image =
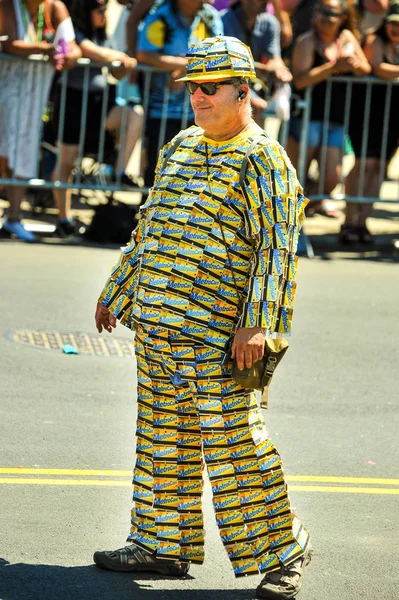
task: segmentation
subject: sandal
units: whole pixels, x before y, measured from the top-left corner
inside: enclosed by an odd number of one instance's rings
[[[301,589],[303,581],[303,573],[304,569],[311,561],[313,550],[309,542],[303,555],[292,563],[281,567],[277,570],[266,574],[262,580],[256,591],[256,597],[269,600],[288,600],[295,597]]]
[[[97,567],[102,569],[123,572],[152,572],[179,577],[186,575],[190,567],[189,563],[181,563],[177,561],[166,560],[157,558],[152,554],[144,550],[133,544],[113,551],[107,551],[95,552],[93,556],[93,560]]]

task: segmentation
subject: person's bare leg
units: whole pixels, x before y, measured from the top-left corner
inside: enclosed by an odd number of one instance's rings
[[[314,153],[314,157],[318,161],[320,177],[324,176],[320,186],[320,181],[310,185],[309,195],[322,193],[327,198],[310,203],[311,207],[314,211],[329,217],[338,218],[340,214],[334,203],[329,197],[331,193],[339,182],[341,177],[341,152],[340,148],[329,146],[326,153],[324,175],[321,171],[321,166],[322,152],[321,148],[315,149]]]
[[[6,186],[7,194],[7,198],[9,202],[9,206],[6,212],[6,217],[9,222],[15,222],[20,220],[20,206],[25,194],[25,187],[13,186]]]
[[[341,180],[341,160],[342,156],[341,149],[336,147],[327,147],[326,160],[325,177],[324,182],[323,191],[326,195],[330,195],[335,188]]]
[[[308,147],[304,174],[301,182],[305,189],[305,193],[309,196],[317,193],[317,183],[308,183],[307,178],[310,164],[317,155],[318,149],[317,147]],[[295,169],[299,170],[299,165],[300,145],[294,138],[290,136],[287,142],[287,153]],[[307,214],[312,214],[320,205],[320,201],[316,200],[314,201],[310,201],[306,210]]]
[[[346,239],[349,235],[350,241],[360,241],[364,243],[373,243],[373,237],[367,227],[367,218],[371,215],[373,208],[373,203],[361,203],[347,202],[345,212],[345,222],[341,230],[341,239]],[[360,190],[361,195],[368,197],[379,197],[380,190],[379,177],[380,159],[368,158],[365,164],[363,190]],[[361,169],[361,159],[356,159],[355,165],[347,177],[345,189],[346,195],[355,197],[359,195],[359,181]]]
[[[348,175],[346,179],[345,186],[345,195],[355,197],[358,193],[358,185],[360,169],[360,160],[356,159],[354,166]],[[352,202],[347,202],[345,209],[345,220],[344,225],[348,227],[357,227],[359,222],[359,204]]]
[[[59,147],[59,154],[57,164],[52,174],[52,180],[55,181],[58,179],[63,182],[68,182],[77,157],[79,148],[78,145],[60,144]],[[53,189],[53,195],[59,215],[58,216],[60,221],[64,221],[71,218],[71,191],[69,190]],[[59,165],[59,175],[58,172],[58,163]]]
[[[380,194],[379,172],[380,168],[380,159],[374,158],[369,158],[366,162],[366,171],[364,196],[378,198]],[[367,219],[371,214],[373,210],[373,202],[368,203],[361,203],[358,208],[359,212],[359,226],[367,229]]]
[[[364,175],[364,189],[362,195],[369,197],[379,197],[380,190],[379,177],[380,159],[368,158],[366,161]],[[358,226],[366,226],[366,220],[371,214],[373,207],[373,203],[355,203],[347,202],[345,212],[346,216],[345,223]],[[361,159],[356,159],[355,165],[349,174],[346,180],[346,195],[356,197],[359,192],[359,182],[361,166]]]
[[[122,156],[119,162],[123,171],[126,171],[129,161],[137,142],[139,139],[141,134],[143,122],[143,108],[138,105],[131,109],[127,107],[126,124],[126,130],[125,141]],[[123,108],[116,105],[111,110],[108,115],[106,123],[106,129],[113,131],[120,130],[122,124]]]
[[[2,178],[6,179],[7,177],[7,158],[3,156],[0,156],[0,178]],[[0,192],[3,191],[4,187],[1,183],[0,186]]]
[[[20,206],[25,194],[26,188],[23,186],[6,186],[5,188],[7,192],[7,197],[9,205],[5,215],[6,217],[3,223],[3,229],[10,234],[14,234],[17,238],[27,242],[31,242],[35,240],[35,235],[29,231],[28,232],[20,222]],[[13,178],[13,173],[7,168],[5,173],[7,178]]]
[[[299,150],[300,146],[298,142],[291,136],[289,136],[287,142],[287,149],[286,147],[287,154],[291,161],[295,169],[298,169],[299,155]]]

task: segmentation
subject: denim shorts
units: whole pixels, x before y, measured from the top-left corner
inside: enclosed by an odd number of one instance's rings
[[[344,129],[343,125],[334,123],[329,123],[327,134],[327,146],[332,147],[342,148],[344,141]],[[308,138],[307,143],[308,147],[319,147],[322,145],[323,137],[323,121],[309,121]],[[302,124],[302,119],[296,118],[291,118],[289,128],[289,134],[298,142],[300,141],[300,137]]]

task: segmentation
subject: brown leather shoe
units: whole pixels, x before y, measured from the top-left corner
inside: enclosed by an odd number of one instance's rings
[[[303,572],[305,567],[309,564],[312,557],[313,549],[309,542],[303,555],[292,563],[282,567],[275,571],[266,574],[262,580],[256,591],[256,597],[269,600],[288,600],[295,597],[299,592],[302,586],[303,580]]]
[[[112,551],[98,551],[94,553],[93,560],[97,567],[102,569],[123,572],[153,572],[161,574],[179,577],[186,575],[189,570],[189,563],[181,563],[177,561],[156,558],[154,554],[147,552],[134,544]]]

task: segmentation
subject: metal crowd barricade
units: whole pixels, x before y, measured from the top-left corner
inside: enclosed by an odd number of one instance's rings
[[[127,191],[146,193],[149,188],[141,187],[126,187],[120,182],[120,167],[126,141],[127,117],[132,103],[141,104],[143,111],[143,123],[140,140],[143,144],[148,119],[151,84],[154,73],[166,72],[152,67],[139,65],[137,69],[140,73],[141,81],[139,96],[131,99],[129,85],[124,85],[122,97],[123,102],[122,123],[118,150],[114,166],[117,174],[116,178],[111,179],[101,175],[101,168],[97,169],[97,175],[89,180],[84,177],[81,166],[86,155],[85,146],[87,114],[90,109],[89,101],[90,85],[90,69],[101,69],[107,77],[107,84],[103,89],[100,121],[98,125],[98,143],[95,159],[99,167],[104,166],[106,137],[105,125],[107,114],[110,85],[108,76],[113,68],[120,66],[120,63],[113,63],[105,66],[86,59],[80,59],[77,64],[84,69],[81,112],[75,116],[80,122],[79,148],[75,181],[70,182],[60,181],[60,161],[56,165],[54,181],[39,174],[41,156],[44,144],[37,148],[37,167],[35,176],[28,179],[10,178],[0,178],[0,186],[24,186],[28,188],[85,190],[118,192]],[[346,84],[343,128],[346,136],[348,135],[353,86],[363,86],[365,95],[364,126],[362,141],[361,164],[357,196],[350,196],[340,193],[337,197],[348,202],[393,202],[364,194],[367,142],[369,133],[372,92],[373,86],[387,86],[383,125],[379,179],[380,186],[384,179],[386,171],[387,147],[392,90],[393,86],[399,85],[399,80],[389,81],[368,77],[357,78],[341,76],[327,80],[321,150],[319,158],[319,179],[317,193],[309,195],[312,200],[321,200],[327,195],[323,192],[325,183],[327,160],[327,140],[330,118],[333,87],[337,84]],[[310,123],[313,88],[309,87],[297,105],[302,112],[302,120],[299,150],[298,173],[300,182],[305,182],[307,173],[307,140]],[[59,76],[60,110],[60,118],[56,126],[57,138],[61,140],[64,129],[69,72],[65,71]],[[166,143],[166,127],[170,97],[169,86],[165,85],[163,95],[163,109],[158,138],[158,150]],[[0,72],[3,61],[33,61],[37,64],[48,60],[40,56],[32,56],[27,59],[0,53]],[[186,128],[190,115],[189,95],[186,91],[181,120],[181,129]],[[19,104],[15,112],[17,118],[21,110],[29,110],[29,106],[24,105],[25,100],[20,93],[18,99]],[[302,236],[306,255],[313,256],[312,247],[304,232]],[[37,134],[43,129],[43,122],[40,118],[37,123],[31,123]],[[282,134],[280,138],[284,145],[288,123],[283,123]],[[344,162],[344,148],[342,148],[341,167],[345,167]],[[141,173],[141,152],[139,169]],[[54,152],[57,153],[57,147],[53,147]],[[43,109],[46,102],[43,98]]]
[[[0,178],[0,186],[23,186],[29,188],[86,190],[148,192],[148,187],[127,187],[120,183],[120,167],[126,141],[127,119],[131,104],[128,85],[123,86],[123,94],[122,123],[119,140],[119,145],[115,162],[116,177],[112,180],[99,176],[96,181],[83,181],[81,166],[86,154],[85,149],[86,127],[87,115],[90,110],[89,101],[89,88],[90,69],[97,69],[101,68],[107,77],[111,74],[112,68],[118,67],[121,63],[115,62],[105,66],[86,59],[80,59],[77,64],[84,69],[81,112],[75,116],[80,122],[80,129],[78,157],[76,162],[78,166],[75,180],[71,182],[60,181],[60,164],[59,160],[55,169],[55,181],[39,176],[40,169],[41,151],[46,144],[41,144],[42,148],[37,147],[37,167],[35,176],[28,179],[12,178]],[[140,65],[136,68],[141,74],[142,79],[140,89],[140,94],[134,98],[134,102],[141,105],[143,109],[143,123],[140,141],[143,145],[148,115],[151,81],[154,73],[164,72],[170,74],[166,71],[148,66]],[[105,125],[107,113],[110,84],[108,80],[102,95],[101,120],[99,126],[97,151],[95,154],[97,163],[103,166],[105,155],[106,132]],[[56,125],[57,139],[62,139],[65,126],[65,116],[69,75],[70,71],[62,71],[58,81],[60,88],[60,118]],[[169,103],[169,87],[165,84],[163,100],[163,110],[158,139],[158,151],[166,142],[166,126]],[[33,55],[26,59],[0,53],[0,67],[2,61],[26,61],[45,62],[49,59]],[[187,127],[190,108],[189,95],[186,91],[181,121],[181,129]],[[20,110],[30,108],[24,105],[24,99],[20,94],[18,98],[19,104],[16,112],[17,116]],[[43,131],[43,120],[31,125]],[[141,154],[138,172],[141,172]],[[53,147],[54,152],[58,151],[57,147]]]
[[[327,151],[327,138],[330,121],[331,97],[334,84],[346,83],[344,115],[344,121],[343,125],[345,137],[349,136],[349,124],[353,86],[359,86],[364,87],[365,103],[363,120],[364,126],[362,135],[361,152],[360,160],[361,164],[357,196],[349,196],[340,193],[339,198],[349,202],[367,203],[380,202],[393,202],[379,197],[371,197],[365,194],[364,184],[365,176],[367,143],[369,135],[372,92],[373,86],[385,86],[387,90],[384,109],[383,130],[380,157],[379,186],[384,181],[387,164],[387,146],[389,126],[389,115],[391,104],[392,87],[399,85],[399,80],[385,80],[372,77],[357,78],[340,76],[327,80],[326,101],[324,109],[321,156],[319,167],[319,175],[318,192],[309,197],[315,200],[324,198],[323,190],[325,182]],[[307,144],[307,139],[310,121],[313,87],[306,88],[304,101],[302,104],[303,108],[298,173],[300,180],[304,182],[306,178]],[[341,167],[345,173],[343,161],[341,158]],[[346,151],[343,146],[342,151],[342,159]],[[342,184],[346,180],[344,176]]]
[[[324,192],[325,187],[327,160],[327,140],[334,86],[342,83],[346,84],[345,94],[343,128],[344,132],[344,141],[341,154],[341,192],[330,197],[352,203],[371,203],[378,202],[388,203],[399,202],[399,177],[397,181],[398,189],[395,199],[389,199],[367,195],[365,188],[365,179],[368,141],[370,128],[373,122],[371,118],[372,100],[372,91],[374,86],[385,86],[387,91],[385,98],[380,155],[379,176],[379,190],[384,181],[388,166],[387,161],[387,146],[390,123],[389,119],[393,86],[399,86],[399,80],[385,80],[372,77],[356,77],[338,76],[327,80],[322,135],[322,144],[319,160],[319,175],[317,192],[308,196],[312,200],[321,200],[330,196]],[[345,159],[345,143],[349,136],[351,109],[356,109],[353,105],[353,86],[361,86],[364,90],[364,101],[363,128],[361,141],[360,170],[356,196],[345,194],[345,181],[347,174],[347,166]],[[313,95],[313,86],[305,90],[304,98],[299,101],[299,109],[302,109],[302,118],[299,148],[298,174],[300,182],[306,182],[308,166],[308,135],[311,118],[311,110]],[[307,255],[311,256],[313,252],[309,241],[304,233]]]

